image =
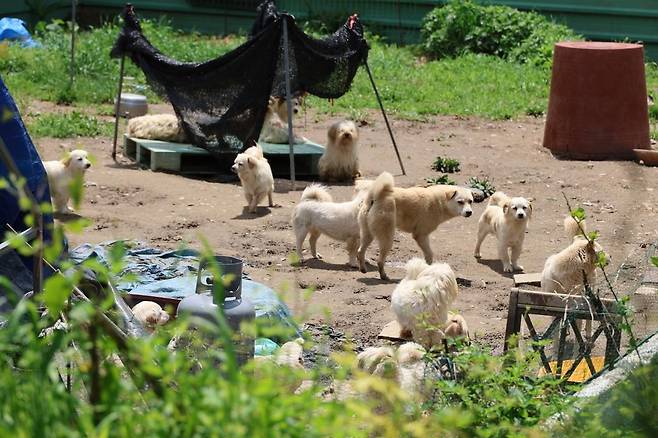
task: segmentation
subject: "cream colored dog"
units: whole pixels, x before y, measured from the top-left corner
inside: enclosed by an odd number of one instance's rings
[[[401,328],[401,336],[406,337],[411,335],[414,340],[427,348],[437,345],[445,336],[443,330],[446,326],[449,308],[456,298],[458,290],[455,274],[449,265],[441,263],[436,263],[429,265],[419,258],[415,258],[406,263],[406,275],[393,291],[391,298],[391,308]]]
[[[293,211],[292,218],[292,224],[296,239],[296,250],[301,264],[303,259],[302,250],[304,239],[310,234],[309,242],[312,258],[318,258],[322,257],[317,253],[317,241],[320,235],[324,234],[335,240],[346,242],[349,259],[348,264],[353,267],[357,267],[357,251],[359,244],[359,232],[358,215],[361,204],[368,192],[360,190],[352,201],[336,203],[323,185],[312,184],[303,191],[300,201]]]
[[[264,158],[262,148],[257,144],[249,148],[235,158],[234,164],[231,168],[233,172],[237,174],[241,182],[248,205],[248,212],[255,213],[259,203],[267,196],[269,207],[275,207],[272,195],[274,188],[274,181],[271,169],[267,159]]]
[[[546,261],[542,272],[541,287],[542,291],[565,294],[580,293],[584,292],[584,284],[594,285],[596,281],[596,271],[598,255],[603,249],[596,241],[588,240],[581,234],[581,229],[586,232],[586,225],[584,220],[579,221],[580,227],[574,218],[568,216],[564,221],[564,227],[568,237],[573,238],[572,242],[568,247],[556,254],[550,256]]]
[[[145,115],[129,119],[127,127],[127,135],[130,137],[184,143],[188,141],[185,133],[176,115],[172,114],[156,114],[154,115]]]
[[[391,174],[383,171],[368,189],[365,199],[361,206],[358,216],[360,235],[360,246],[358,250],[358,259],[361,272],[366,273],[365,254],[373,239],[377,237],[379,248],[378,267],[381,280],[389,280],[384,269],[386,257],[392,248],[395,230],[395,213],[396,207],[393,195],[394,180]]]
[[[328,131],[327,145],[318,165],[320,179],[327,181],[351,181],[360,176],[359,167],[357,146],[359,137],[358,129],[355,123],[351,121],[342,121],[332,124]]]
[[[276,144],[288,144],[287,102],[285,98],[275,97],[271,96],[269,100],[268,106],[259,139],[259,141]],[[308,141],[305,137],[294,136],[294,144],[303,143]],[[297,114],[299,99],[293,99],[293,114]]]
[[[142,301],[133,307],[132,311],[137,320],[139,320],[148,330],[153,331],[156,326],[163,325],[169,321],[169,314],[163,310],[159,304],[151,301]]]
[[[53,205],[55,212],[60,213],[67,213],[72,211],[68,205],[70,198],[70,189],[73,182],[77,179],[82,179],[86,171],[91,167],[91,163],[88,158],[88,153],[83,150],[73,150],[62,160],[49,161],[43,162],[44,167],[46,171]]]
[[[475,258],[481,258],[480,247],[487,235],[491,234],[495,235],[498,241],[498,256],[502,263],[504,272],[523,271],[523,267],[518,262],[522,249],[528,222],[532,214],[532,206],[527,199],[520,197],[510,198],[502,192],[495,192],[490,198],[488,206],[479,219],[477,241],[474,253]]]

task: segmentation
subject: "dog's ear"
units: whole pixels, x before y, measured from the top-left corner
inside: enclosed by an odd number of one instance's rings
[[[69,166],[71,163],[72,159],[72,155],[69,153],[67,153],[67,156],[61,160],[62,164],[66,167],[70,167]]]
[[[339,124],[334,124],[329,128],[328,133],[328,138],[330,143],[331,143],[335,142],[337,133],[338,125]]]
[[[248,157],[247,160],[248,165],[250,168],[254,168],[256,164],[256,162],[254,158],[252,157]]]
[[[533,207],[532,202],[529,202],[528,207],[529,207],[528,212],[528,217],[529,219],[532,215],[533,211]]]
[[[451,200],[456,197],[457,193],[457,190],[455,189],[451,189],[446,192],[446,198],[449,200]]]
[[[505,215],[509,211],[510,205],[510,203],[509,202],[505,202],[503,205],[502,210],[503,208],[503,212]]]

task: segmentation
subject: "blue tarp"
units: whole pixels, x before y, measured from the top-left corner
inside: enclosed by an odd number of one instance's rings
[[[23,47],[40,47],[39,43],[33,40],[22,19],[7,17],[5,17],[0,20],[0,40],[19,41]]]
[[[26,186],[32,193],[39,203],[51,203],[45,170],[37,151],[26,130],[16,105],[12,97],[1,78],[0,79],[0,140],[4,143],[22,175],[26,180]],[[25,292],[31,290],[31,273],[33,265],[32,259],[17,256],[13,251],[0,258],[0,276],[8,277],[14,284]],[[9,229],[8,225],[20,232],[27,228],[24,222],[25,214],[20,210],[14,190],[0,189],[0,241],[4,240],[5,231]],[[48,215],[44,217],[44,239],[49,242],[52,226],[52,217]],[[0,159],[0,179],[9,180],[9,173],[7,168]],[[30,278],[26,283],[25,278]]]

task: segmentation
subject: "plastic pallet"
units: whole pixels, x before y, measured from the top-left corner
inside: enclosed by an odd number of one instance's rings
[[[154,171],[165,171],[195,174],[211,174],[228,171],[236,154],[226,153],[226,159],[216,160],[204,149],[188,144],[183,144],[154,140],[139,139],[125,136],[124,147],[124,156],[132,159],[142,166],[149,168]],[[318,176],[318,162],[324,151],[322,146],[312,143],[294,145],[296,176],[307,177]],[[289,146],[285,144],[260,143],[265,155],[269,162],[275,177],[289,177]]]

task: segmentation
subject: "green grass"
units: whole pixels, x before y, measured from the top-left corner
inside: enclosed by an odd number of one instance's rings
[[[67,113],[51,113],[39,115],[27,123],[28,130],[33,137],[53,137],[58,138],[81,137],[111,136],[114,124],[100,120],[93,116],[88,115],[75,111]]]

